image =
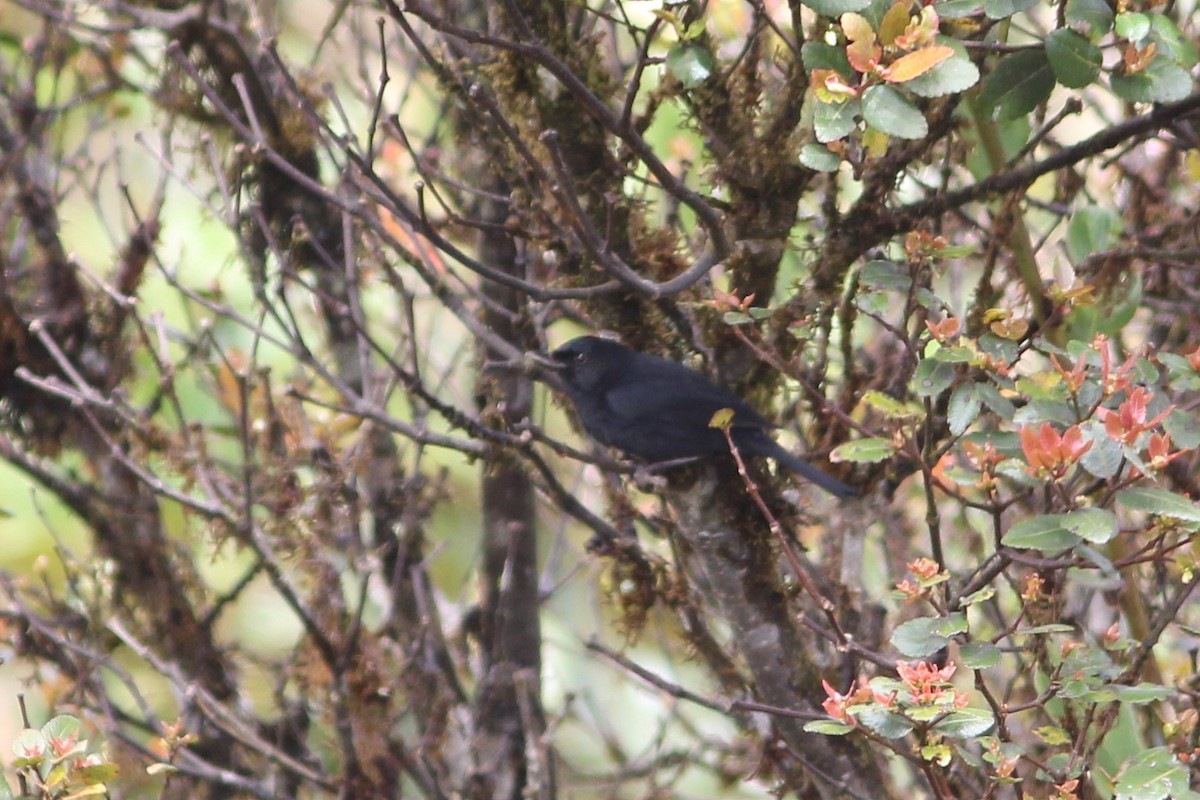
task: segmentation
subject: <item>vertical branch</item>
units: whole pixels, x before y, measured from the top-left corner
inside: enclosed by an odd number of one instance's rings
[[[541,702],[541,642],[534,484],[525,462],[514,449],[491,443],[481,462],[482,513],[482,599],[479,632],[482,648],[482,673],[475,697],[476,729],[473,745],[475,759],[468,796],[491,800],[553,797],[553,771],[548,763],[535,763],[548,757],[541,741],[546,722]],[[504,163],[489,159],[490,152],[464,143],[472,142],[470,117],[457,117],[465,155],[463,177],[480,189],[477,259],[490,270],[524,279],[524,255],[504,225],[511,211],[506,198],[511,190],[502,176]],[[483,423],[507,431],[529,420],[535,386],[530,378],[481,341],[479,348],[480,367],[476,393]],[[481,287],[482,301],[481,322],[503,340],[525,348],[536,345],[525,314],[527,299],[520,290],[485,279]],[[484,4],[467,3],[461,12],[489,28],[501,24]]]

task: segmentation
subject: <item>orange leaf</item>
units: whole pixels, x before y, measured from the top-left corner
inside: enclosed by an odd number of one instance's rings
[[[847,58],[852,68],[859,73],[864,74],[873,73],[876,69],[882,53],[881,48],[874,44],[872,39],[862,39],[849,43],[846,48]]]
[[[880,24],[878,36],[881,44],[888,47],[893,44],[898,36],[904,33],[910,21],[911,3],[906,0],[898,0],[885,14]]]
[[[848,12],[841,15],[840,20],[841,27],[847,39],[852,42],[867,42],[873,46],[876,40],[875,32],[866,17],[853,12]]]
[[[951,47],[943,45],[932,45],[900,57],[882,70],[884,79],[890,83],[903,83],[911,80],[925,73],[941,62],[954,56],[955,52]]]

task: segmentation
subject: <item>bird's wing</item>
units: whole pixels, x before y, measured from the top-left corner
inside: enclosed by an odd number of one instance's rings
[[[769,423],[742,399],[689,370],[682,370],[665,375],[642,375],[639,380],[614,386],[605,395],[606,402],[617,416],[632,423],[658,423],[685,429],[708,428],[716,411],[727,408],[734,412],[733,427],[770,428]]]

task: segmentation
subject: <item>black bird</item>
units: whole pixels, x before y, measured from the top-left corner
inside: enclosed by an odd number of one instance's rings
[[[742,399],[686,366],[663,358],[634,351],[618,343],[586,335],[566,343],[551,354],[587,432],[599,442],[653,463],[730,452],[723,430],[710,426],[714,413],[724,408],[733,411],[731,431],[733,440],[743,455],[768,457],[838,497],[856,496],[858,491],[785,450],[767,433],[773,426]]]

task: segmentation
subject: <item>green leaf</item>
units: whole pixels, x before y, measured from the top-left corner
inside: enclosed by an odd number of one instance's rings
[[[803,730],[807,732],[829,735],[844,735],[853,731],[853,726],[836,720],[814,720],[804,725]]]
[[[961,92],[973,86],[979,81],[980,75],[979,70],[969,58],[956,56],[940,63],[924,74],[904,84],[905,88],[915,95],[928,98],[939,97]]]
[[[1094,82],[1098,76],[1102,65],[1102,53],[1099,47],[1085,37],[1070,29],[1059,29],[1050,33],[1045,40],[1047,57],[1059,83],[1070,88],[1081,88]]]
[[[1034,730],[1034,733],[1045,743],[1053,746],[1069,744],[1072,740],[1071,736],[1062,728],[1048,725],[1040,727]]]
[[[856,303],[859,309],[868,314],[878,316],[885,314],[890,306],[890,299],[886,293],[881,291],[865,291],[859,293],[856,298]]]
[[[1093,445],[1083,456],[1079,462],[1082,467],[1093,476],[1103,479],[1111,478],[1117,474],[1122,465],[1124,458],[1124,451],[1120,444],[1106,435],[1101,424],[1093,424],[1086,427],[1085,432],[1090,432]]]
[[[836,463],[840,462],[861,463],[877,463],[885,460],[894,454],[895,448],[891,440],[877,437],[872,437],[846,443],[834,448],[830,455],[830,460]]]
[[[1016,411],[1016,407],[1012,402],[1002,395],[997,387],[989,383],[981,383],[976,386],[983,403],[996,414],[1006,421],[1011,421]]]
[[[1039,425],[1043,422],[1048,421],[1059,423],[1066,427],[1075,423],[1076,416],[1074,407],[1065,402],[1039,398],[1031,400],[1014,415],[1014,423],[1018,425]],[[1018,380],[1018,389],[1024,391],[1031,397],[1035,396],[1038,390],[1030,381]]]
[[[1160,54],[1142,71],[1129,75],[1113,74],[1110,78],[1111,87],[1118,96],[1132,102],[1158,102],[1162,103],[1180,101],[1191,93],[1193,83],[1189,72],[1169,58]]]
[[[1001,544],[1018,549],[1036,549],[1054,551],[1073,547],[1081,541],[1079,536],[1067,529],[1063,514],[1051,514],[1026,518],[1012,525],[1002,538]]]
[[[119,768],[117,764],[107,762],[98,764],[93,764],[72,769],[72,777],[79,781],[91,784],[90,790],[100,790],[92,794],[106,794],[106,790],[101,784],[115,779],[119,774]],[[71,796],[72,800],[77,797],[89,796],[87,788]]]
[[[915,727],[913,723],[903,717],[878,706],[871,706],[862,709],[855,717],[859,722],[874,733],[884,738],[893,739],[903,737],[912,731]]]
[[[861,113],[861,106],[858,99],[850,99],[843,103],[836,104],[817,101],[814,117],[814,127],[817,140],[822,143],[826,143],[838,140],[847,136],[857,128],[857,119]]]
[[[860,402],[894,420],[911,420],[924,415],[923,407],[912,401],[903,401],[878,390],[867,390],[862,396]]]
[[[1004,19],[1034,6],[1039,0],[984,0],[984,10],[988,18],[995,20]]]
[[[1107,0],[1067,0],[1065,12],[1066,20],[1070,25],[1086,27],[1093,38],[1098,37],[1108,32],[1113,27],[1114,19],[1114,12]]]
[[[803,4],[819,14],[831,17],[839,17],[842,13],[862,11],[871,5],[871,0],[804,0]]]
[[[1124,12],[1116,15],[1115,22],[1115,31],[1118,36],[1135,44],[1150,34],[1151,27],[1150,19],[1146,14],[1135,12]]]
[[[1170,57],[1182,67],[1189,70],[1196,65],[1198,60],[1198,50],[1197,45],[1180,31],[1172,19],[1162,14],[1150,14],[1151,26],[1150,39],[1157,45],[1160,52]]]
[[[1073,263],[1077,265],[1092,254],[1106,250],[1113,246],[1121,235],[1123,226],[1119,215],[1111,209],[1098,206],[1084,206],[1074,210],[1067,227],[1067,252]]]
[[[1200,390],[1200,374],[1191,365],[1190,361],[1184,356],[1178,354],[1160,351],[1157,355],[1159,362],[1168,369],[1170,386],[1177,391],[1193,391]],[[1181,443],[1183,439],[1174,440]]]
[[[951,434],[955,436],[961,436],[981,412],[982,402],[976,389],[976,385],[972,383],[965,383],[955,388],[949,398],[947,409],[947,420]]]
[[[958,612],[945,617],[927,617],[910,620],[896,627],[891,636],[890,642],[900,653],[910,658],[923,658],[934,654],[946,647],[950,637],[967,629],[965,614]]]
[[[979,362],[979,352],[972,347],[951,345],[943,345],[939,344],[927,350],[929,358],[946,363],[955,364],[975,364]]]
[[[912,280],[908,272],[899,265],[891,261],[873,260],[865,264],[857,277],[863,284],[872,288],[887,289],[907,293],[911,286]]]
[[[1173,444],[1176,448],[1193,449],[1200,445],[1200,422],[1193,415],[1176,408],[1167,416],[1163,422],[1164,431],[1169,435]]]
[[[990,599],[995,596],[996,592],[995,587],[989,585],[961,598],[960,605],[965,608]]]
[[[666,66],[670,73],[688,90],[697,87],[710,77],[713,71],[714,64],[712,54],[704,47],[698,44],[690,43],[673,46],[668,52],[666,58]]]
[[[916,706],[910,705],[904,709],[904,715],[909,719],[919,723],[928,722],[944,715],[946,712],[946,708],[931,705],[923,706]]]
[[[987,669],[998,664],[1001,657],[1001,650],[991,642],[981,641],[963,644],[959,649],[961,659],[964,666],[970,669],[977,670]]]
[[[1118,533],[1118,522],[1115,514],[1107,509],[1095,508],[1088,508],[1067,513],[1063,517],[1063,524],[1066,529],[1085,540],[1094,544],[1103,544],[1112,539]]]
[[[954,364],[928,358],[919,362],[913,376],[912,387],[915,394],[920,397],[936,397],[948,388],[954,381],[956,370]]]
[[[819,143],[808,143],[801,149],[800,160],[803,165],[815,171],[829,173],[836,172],[839,168],[842,161],[841,157]]]
[[[1143,704],[1172,697],[1177,693],[1173,688],[1163,685],[1148,683],[1141,683],[1134,686],[1114,685],[1109,687],[1115,691],[1118,701],[1133,704]]]
[[[1055,75],[1043,48],[1036,48],[1011,54],[999,61],[991,73],[983,81],[979,97],[980,106],[990,111],[993,119],[1005,120],[1021,117],[1029,114],[1048,98],[1056,82]]]
[[[1184,797],[1184,793],[1195,794],[1189,790],[1189,769],[1177,760],[1166,746],[1144,750],[1129,760],[1117,777],[1114,792],[1115,800],[1179,800]]]
[[[873,30],[878,31],[882,24],[883,19],[892,4],[891,0],[871,0],[865,8],[861,10],[861,14],[869,21]]]
[[[933,730],[943,735],[953,738],[965,739],[974,738],[984,734],[994,726],[995,722],[991,712],[983,709],[975,708],[965,708],[951,712],[934,726]]]
[[[1177,494],[1166,490],[1152,487],[1131,487],[1118,492],[1116,499],[1118,503],[1128,509],[1171,518],[1187,522],[1200,523],[1200,506]]]
[[[890,136],[905,139],[920,139],[928,134],[928,126],[923,114],[895,88],[884,85],[874,85],[864,91],[861,100],[863,120],[872,128]]]
[[[1069,625],[1061,623],[1050,623],[1047,624],[1017,629],[1014,633],[1017,635],[1040,635],[1054,633],[1066,633],[1073,632],[1074,628]]]
[[[801,49],[802,61],[807,71],[811,72],[816,69],[832,69],[848,81],[855,80],[856,74],[850,65],[844,46],[836,46],[821,42],[806,42]]]
[[[936,3],[933,7],[940,18],[947,19],[963,18],[973,16],[983,8],[984,0],[947,0],[943,2]]]
[[[41,727],[41,731],[44,736],[61,741],[78,739],[83,731],[82,721],[72,715],[60,714],[49,720]]]

